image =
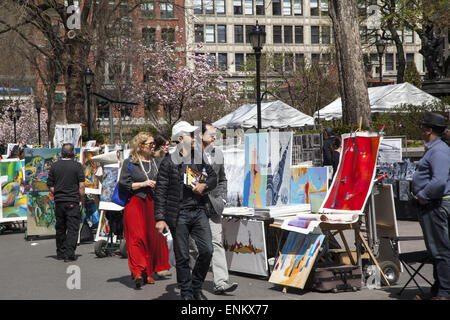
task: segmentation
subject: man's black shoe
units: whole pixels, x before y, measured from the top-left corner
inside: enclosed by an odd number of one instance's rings
[[[75,261],[77,260],[77,256],[74,255],[69,257],[64,258],[64,262],[68,262]]]
[[[208,299],[203,293],[200,289],[199,291],[194,291],[193,295],[195,300],[208,300]]]

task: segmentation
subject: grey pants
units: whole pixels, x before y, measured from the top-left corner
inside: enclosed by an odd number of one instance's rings
[[[450,198],[442,199],[442,203],[439,205],[430,204],[420,208],[419,221],[422,228],[426,247],[433,260],[433,275],[435,281],[431,289],[431,293],[438,296],[450,298],[450,238],[449,231],[450,209]]]
[[[229,278],[226,258],[225,251],[223,244],[223,240],[222,219],[221,215],[214,214],[209,218],[209,222],[212,235],[213,249],[214,249],[211,263],[212,265],[213,280],[215,288],[219,287],[228,282]],[[190,264],[192,268],[198,255],[198,251],[194,241],[190,237]]]

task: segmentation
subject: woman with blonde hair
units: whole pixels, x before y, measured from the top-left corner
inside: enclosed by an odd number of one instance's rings
[[[155,228],[154,211],[153,191],[156,185],[156,180],[159,164],[162,159],[152,157],[154,149],[154,138],[149,132],[141,132],[132,139],[131,158],[124,160],[119,181],[119,188],[124,191],[130,193],[131,197],[124,210],[123,223],[128,255],[128,262],[132,278],[135,282],[136,288],[140,288],[144,283],[154,284],[155,280],[151,277],[154,271],[161,277],[170,275],[169,252],[165,237],[158,233]],[[130,171],[130,160],[131,162],[131,174]]]

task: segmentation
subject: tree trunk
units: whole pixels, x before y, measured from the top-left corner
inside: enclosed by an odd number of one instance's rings
[[[371,128],[371,117],[367,87],[364,69],[362,52],[359,33],[359,25],[358,12],[356,4],[356,0],[331,0],[330,3],[329,13],[332,20],[337,54],[337,61],[339,76],[339,90],[341,95],[342,105],[342,119],[344,124],[359,124],[360,118],[362,118],[362,124]]]

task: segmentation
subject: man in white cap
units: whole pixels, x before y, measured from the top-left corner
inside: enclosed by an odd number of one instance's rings
[[[214,189],[218,183],[215,171],[203,158],[201,149],[197,153],[194,149],[194,131],[199,128],[181,120],[172,129],[172,140],[178,143],[175,152],[166,156],[160,164],[154,196],[156,229],[161,233],[170,228],[174,241],[174,249],[176,265],[177,279],[182,299],[187,300],[208,300],[202,291],[202,286],[209,268],[213,252],[212,237],[208,217],[206,213],[207,193]],[[186,185],[184,177],[189,169],[205,173],[205,181],[200,181],[192,186]],[[195,241],[199,254],[192,272],[189,266],[189,235]]]

